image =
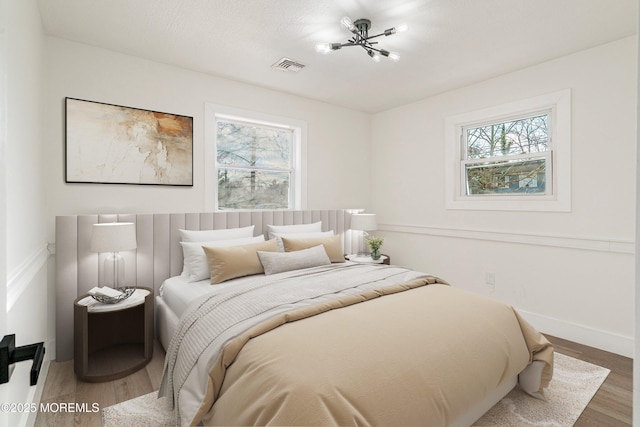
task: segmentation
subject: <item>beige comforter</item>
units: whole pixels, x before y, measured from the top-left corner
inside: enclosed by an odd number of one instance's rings
[[[194,418],[182,419],[182,423],[214,425],[416,425],[436,427],[450,425],[503,382],[517,375],[534,359],[545,362],[540,391],[551,379],[553,350],[545,338],[522,320],[510,306],[445,285],[430,277],[419,277],[403,283],[344,296],[276,315],[254,326],[227,342],[201,379],[206,389]]]

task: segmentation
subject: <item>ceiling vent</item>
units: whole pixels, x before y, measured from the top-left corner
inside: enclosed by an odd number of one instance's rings
[[[303,69],[305,65],[298,62],[289,58],[284,57],[272,65],[272,68],[278,69],[278,70],[294,72],[298,72]]]

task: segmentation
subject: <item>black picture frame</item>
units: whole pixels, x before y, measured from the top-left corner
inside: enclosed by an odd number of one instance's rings
[[[175,114],[66,97],[65,102],[65,183],[119,184],[185,186],[193,186],[193,117]]]

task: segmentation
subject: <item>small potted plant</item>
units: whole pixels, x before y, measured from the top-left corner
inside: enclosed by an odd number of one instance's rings
[[[381,256],[380,249],[383,244],[384,240],[382,237],[371,236],[367,238],[367,244],[369,247],[371,251],[371,258],[374,260],[379,260]]]

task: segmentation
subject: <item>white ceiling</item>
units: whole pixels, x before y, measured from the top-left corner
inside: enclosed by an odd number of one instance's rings
[[[303,96],[367,112],[377,112],[635,34],[638,21],[638,0],[254,0],[38,0],[44,28],[47,34],[152,60]],[[322,42],[345,42],[351,34],[339,24],[345,14],[353,19],[367,18],[372,21],[371,35],[402,23],[410,25],[408,32],[380,38],[380,47],[400,53],[401,61],[394,63],[385,58],[379,63],[374,63],[361,48],[349,47],[326,55],[315,52],[315,44]],[[272,69],[271,65],[284,56],[307,65],[297,74]]]

